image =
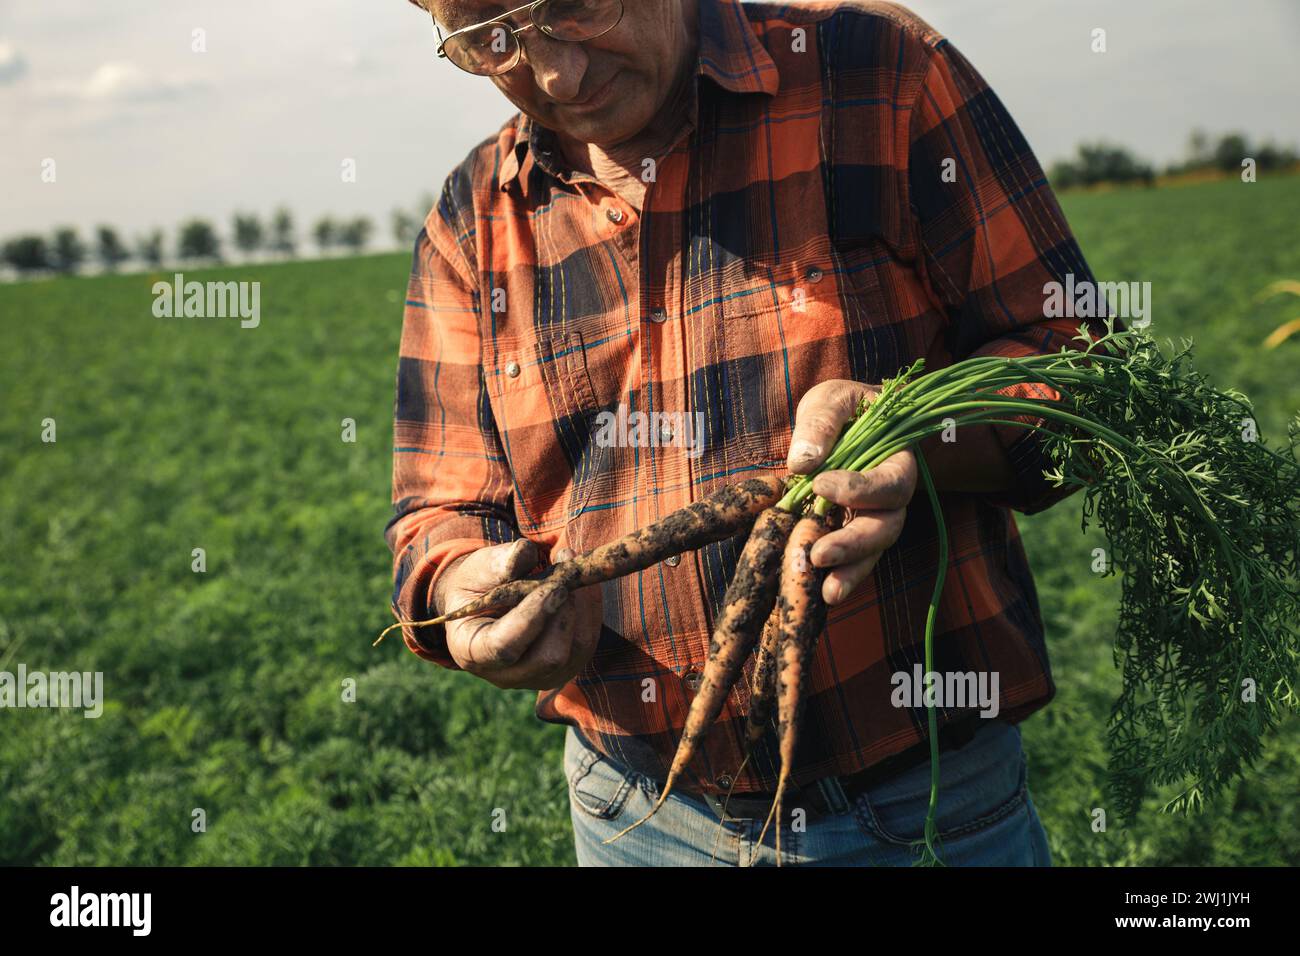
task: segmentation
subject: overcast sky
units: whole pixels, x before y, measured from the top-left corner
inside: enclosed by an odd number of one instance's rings
[[[0,236],[67,223],[88,229],[103,221],[132,233],[155,224],[168,230],[191,213],[214,217],[224,234],[235,209],[265,213],[284,202],[298,215],[300,230],[321,213],[374,215],[383,244],[390,244],[388,213],[396,205],[415,208],[422,193],[437,191],[447,171],[512,112],[487,80],[471,77],[434,58],[431,22],[403,0],[0,0]],[[1068,154],[1079,140],[1113,139],[1161,163],[1180,157],[1192,126],[1300,143],[1300,0],[917,0],[911,5],[969,57],[1008,104],[1044,164]],[[1091,30],[1106,29],[1108,52],[1091,53]],[[356,159],[357,182],[340,182],[343,159]],[[41,182],[42,161],[55,159],[56,182]],[[207,52],[193,52],[194,30],[203,30]]]

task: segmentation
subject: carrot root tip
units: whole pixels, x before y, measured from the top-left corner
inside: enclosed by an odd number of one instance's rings
[[[601,845],[608,845],[616,841],[628,833],[636,829],[646,822],[657,813],[666,800],[669,794],[669,788],[666,787],[664,791],[648,813],[639,820],[632,824],[613,836],[603,841]]]
[[[372,647],[377,646],[392,631],[406,626],[414,627],[431,626],[441,624],[446,620],[446,615],[424,621],[399,621],[389,626],[382,631],[372,644]]]
[[[779,813],[782,802],[782,795],[788,779],[789,771],[787,766],[780,772],[776,788],[776,796],[772,807],[761,831],[757,842],[761,847],[767,831],[772,822],[774,817],[777,817],[777,839],[779,840],[780,825]],[[778,865],[779,863],[779,852],[778,854]]]
[[[722,814],[724,815],[720,818],[711,856],[711,863],[716,863],[718,849],[722,834],[725,828],[725,817],[731,796],[736,782],[743,773],[750,756],[747,752],[740,766],[733,778],[723,803]]]

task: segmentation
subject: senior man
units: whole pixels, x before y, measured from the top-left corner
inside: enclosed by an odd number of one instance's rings
[[[920,356],[931,369],[973,355],[1024,355],[1068,346],[1078,321],[1044,319],[1044,284],[1092,278],[1036,160],[1000,101],[953,45],[902,6],[865,0],[742,5],[734,0],[543,0],[521,7],[481,0],[424,0],[449,65],[487,77],[520,111],[451,173],[416,243],[401,342],[394,447],[394,612],[421,621],[544,564],[614,539],[753,472],[805,472],[822,460],[860,397]],[[415,654],[506,688],[538,689],[537,716],[569,727],[564,758],[580,864],[775,863],[774,834],[757,843],[779,770],[773,734],[741,770],[747,695],[741,682],[692,765],[690,777],[650,822],[607,846],[604,841],[650,809],[673,756],[742,536],[575,594],[537,592],[502,616],[404,630]],[[906,450],[866,475],[831,471],[814,489],[849,510],[850,520],[813,549],[831,611],[816,656],[782,838],[782,862],[847,865],[908,864],[923,832],[930,781],[925,707],[894,692],[923,660],[923,629],[937,561],[937,528],[924,498],[912,508],[917,462]],[[1029,796],[1018,723],[1054,695],[1034,585],[1010,510],[1037,511],[1063,495],[1045,479],[1042,449],[1032,433],[978,425],[926,444],[952,543],[936,634],[936,669],[995,689],[993,701],[945,701],[940,711],[939,839],[948,864],[1049,865],[1048,843]],[[601,440],[601,413],[646,414],[654,429],[615,430],[621,441]]]

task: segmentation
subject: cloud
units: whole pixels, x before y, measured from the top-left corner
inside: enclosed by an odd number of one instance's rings
[[[55,87],[55,92],[61,96],[92,102],[139,102],[175,99],[202,88],[202,84],[196,80],[152,74],[130,61],[110,61],[102,64],[85,80],[64,83]]]
[[[13,45],[6,41],[0,39],[0,85],[5,85],[13,83],[20,79],[27,72],[27,64],[25,59]]]

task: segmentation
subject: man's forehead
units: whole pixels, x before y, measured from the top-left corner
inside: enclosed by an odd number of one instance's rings
[[[445,23],[469,24],[479,22],[497,16],[506,11],[520,6],[522,2],[497,2],[497,0],[427,0],[427,4],[438,19]]]

